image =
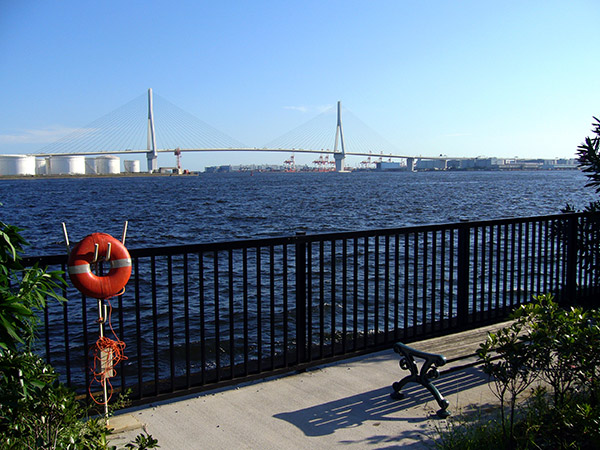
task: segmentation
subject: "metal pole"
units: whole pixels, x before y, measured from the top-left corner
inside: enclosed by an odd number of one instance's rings
[[[70,248],[70,244],[68,236],[68,234],[65,222],[62,222],[63,233],[66,247],[67,249],[68,254],[70,254],[71,250]]]
[[[100,339],[104,338],[104,324],[106,320],[106,313],[105,306],[102,299],[98,299],[98,309],[99,319],[98,317]],[[102,376],[101,384],[103,388],[104,408],[105,418],[108,424],[109,411],[108,408],[108,394],[106,378],[107,378],[107,373],[104,369]],[[100,356],[103,366],[109,363],[109,355],[102,352]],[[104,358],[106,358],[106,362],[105,362]]]
[[[124,246],[125,244],[126,236],[128,224],[128,221],[125,221],[122,235],[122,239],[121,241]]]

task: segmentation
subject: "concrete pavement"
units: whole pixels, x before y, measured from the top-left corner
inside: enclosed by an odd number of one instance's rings
[[[325,366],[301,373],[269,380],[256,382],[120,412],[110,423],[115,429],[111,444],[122,446],[144,430],[158,440],[161,450],[230,449],[274,449],[337,448],[387,449],[406,448],[411,449],[432,448],[436,434],[435,429],[444,425],[446,421],[437,417],[438,406],[430,393],[422,387],[411,383],[402,390],[407,396],[401,400],[393,400],[390,396],[392,383],[408,375],[398,367],[398,355],[390,350]],[[434,383],[450,403],[449,409],[453,414],[474,408],[486,411],[497,407],[497,401],[489,387],[487,377],[479,368],[469,367],[445,373]],[[415,347],[427,351],[428,346],[415,343]]]

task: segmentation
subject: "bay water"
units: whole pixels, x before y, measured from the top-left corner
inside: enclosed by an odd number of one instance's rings
[[[559,213],[568,203],[580,209],[597,198],[593,188],[585,187],[586,177],[578,170],[562,171],[464,172],[254,173],[202,174],[198,176],[164,176],[0,179],[0,220],[24,228],[23,234],[30,243],[26,255],[58,254],[65,251],[61,222],[66,222],[71,242],[76,242],[92,232],[104,232],[120,238],[124,222],[128,220],[127,247],[136,248],[293,235],[297,232],[316,233],[388,228],[436,223],[450,223],[465,219],[472,220],[541,215]]]
[[[120,238],[125,220],[129,222],[126,245],[128,249],[292,235],[300,231],[311,234],[457,222],[462,219],[473,220],[557,214],[569,203],[579,210],[597,198],[594,189],[585,187],[586,178],[580,171],[459,172],[267,173],[202,174],[198,176],[160,176],[0,179],[0,221],[24,228],[23,235],[31,243],[26,252],[28,256],[66,254],[61,223],[66,222],[72,244],[93,232],[104,232]],[[76,300],[68,302],[68,314],[57,304],[50,304],[49,332],[53,365],[64,375],[68,369],[64,365],[65,348],[69,348],[72,367],[71,381],[85,387],[84,357],[88,354],[84,345],[82,307]],[[158,361],[145,360],[144,378],[150,380],[157,366],[161,374],[170,371],[169,322],[182,323],[184,317],[179,296],[173,311],[167,306],[166,287],[161,285],[158,293],[156,319],[160,339],[155,343],[161,355]],[[127,342],[129,359],[124,370],[134,372],[137,366],[134,303],[128,300],[119,308],[125,317],[124,330],[121,337]],[[154,342],[151,296],[147,282],[141,286],[142,319],[141,338],[143,343]],[[185,341],[175,336],[174,343],[177,375],[185,374]],[[206,346],[215,341],[214,322],[207,312]],[[199,347],[197,311],[192,310],[192,345]],[[92,301],[88,313],[88,332],[93,336],[95,307]],[[70,342],[68,347],[63,341],[64,317],[69,326]],[[249,315],[256,316],[256,305],[250,304]],[[250,335],[257,333],[255,321],[251,321]],[[190,296],[198,298],[195,290]]]

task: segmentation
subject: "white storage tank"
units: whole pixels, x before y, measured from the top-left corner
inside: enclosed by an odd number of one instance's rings
[[[140,161],[138,160],[125,160],[124,163],[124,171],[127,173],[139,173],[140,171]]]
[[[35,175],[35,157],[28,155],[0,155],[0,175]]]
[[[65,156],[52,156],[50,159],[50,173],[53,175],[81,175],[85,174],[85,160],[83,156],[73,155]]]
[[[36,175],[45,175],[49,172],[47,172],[47,168],[48,158],[36,158],[35,163],[35,171]]]
[[[100,156],[96,158],[96,169],[98,174],[120,174],[120,158],[112,155],[108,155],[106,156]]]
[[[97,174],[97,165],[96,158],[94,157],[89,157],[85,158],[85,173],[88,174]]]

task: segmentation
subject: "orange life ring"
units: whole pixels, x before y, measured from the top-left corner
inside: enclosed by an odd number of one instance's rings
[[[68,261],[68,269],[69,277],[76,288],[87,296],[98,299],[105,299],[119,294],[123,289],[131,276],[132,266],[130,254],[126,248],[120,241],[105,233],[94,233],[87,236],[72,249]],[[98,260],[106,258],[109,242],[111,248],[109,257],[110,269],[106,276],[98,276],[92,273],[91,265],[94,261],[95,253],[95,244],[98,244]]]

